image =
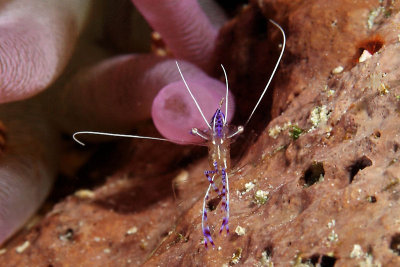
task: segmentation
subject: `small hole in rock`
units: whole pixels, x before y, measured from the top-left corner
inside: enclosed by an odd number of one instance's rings
[[[65,233],[59,235],[59,239],[63,241],[69,241],[73,240],[74,236],[74,233],[73,229],[69,228],[64,232]]]
[[[374,133],[374,137],[377,139],[379,139],[381,137],[381,133],[379,131],[375,131]]]
[[[264,250],[264,253],[265,251],[267,257],[271,257],[273,254],[273,246],[270,244],[266,246]]]
[[[376,197],[372,195],[373,196],[368,196],[367,199],[370,203],[376,203],[377,200]]]
[[[302,261],[300,261],[308,266],[315,266],[319,261],[320,256],[319,254],[315,254],[313,255],[309,258],[302,259]]]
[[[393,151],[396,152],[397,152],[399,148],[399,144],[395,143],[393,146]]]
[[[334,266],[337,259],[334,257],[329,256],[325,255],[324,254],[321,258],[320,262],[320,266],[323,267],[332,267]]]
[[[312,266],[329,267],[333,267],[337,259],[334,257],[329,256],[325,255],[313,254],[310,258],[302,259],[304,260],[300,261],[308,266]]]
[[[400,256],[400,233],[398,233],[393,236],[392,237],[390,245],[391,250],[396,254]]]
[[[347,168],[349,172],[349,181],[351,184],[353,180],[357,173],[361,170],[367,167],[372,165],[372,161],[368,158],[369,157],[363,156],[352,164],[352,165]]]
[[[304,175],[300,180],[303,186],[305,187],[309,187],[319,181],[322,181],[324,178],[325,173],[324,169],[323,164],[322,162],[313,162],[309,168],[305,171]]]
[[[170,234],[169,233],[167,230],[165,233],[164,231],[161,235],[161,237],[166,237]]]
[[[214,198],[208,201],[207,204],[208,209],[211,211],[215,210],[221,200],[221,198],[219,197],[215,197],[217,198]]]
[[[360,56],[362,55],[365,50],[367,51],[372,55],[379,51],[383,46],[384,45],[384,41],[382,37],[375,35],[377,36],[373,36],[373,37],[363,41],[358,44],[356,53],[353,59],[354,64],[357,64],[359,61]]]
[[[367,253],[371,255],[373,255],[373,249],[371,245],[369,244],[367,247]]]
[[[375,36],[371,38],[361,43],[360,42],[359,50],[366,50],[372,55],[379,51],[383,46],[384,42],[384,40],[379,36]]]

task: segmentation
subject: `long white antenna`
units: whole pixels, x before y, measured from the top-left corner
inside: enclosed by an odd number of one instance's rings
[[[225,125],[228,119],[228,90],[229,92],[228,87],[228,81],[227,74],[223,65],[221,63],[221,66],[223,70],[225,78],[226,84],[226,93],[225,102],[226,106],[225,111],[225,119],[224,123]]]
[[[184,77],[179,66],[178,61],[176,61],[176,63],[178,70],[185,85],[188,91],[195,103],[201,115],[206,123],[206,125],[210,128],[208,129],[212,129],[204,115],[198,103],[192,93],[188,86]]]
[[[282,50],[272,73],[266,86],[259,99],[249,117],[244,126],[246,126],[250,120],[258,106],[266,92],[268,88],[277,69],[283,55],[286,43],[286,38],[284,30],[283,30],[279,24],[274,21],[270,19],[268,20],[273,24],[281,31],[283,38]]]
[[[88,131],[80,131],[73,134],[73,139],[78,143],[83,146],[85,146],[85,144],[79,140],[78,140],[76,136],[82,134],[87,134],[102,135],[106,136],[123,137],[133,138],[144,139],[156,140],[163,141],[171,142],[170,140],[162,138],[152,137],[140,136],[134,135],[120,134],[108,133],[104,132]]]

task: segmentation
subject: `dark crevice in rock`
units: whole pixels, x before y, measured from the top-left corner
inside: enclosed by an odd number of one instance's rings
[[[311,258],[306,258],[301,261],[303,263],[309,265],[315,266],[319,261],[320,256],[319,254],[315,254],[310,257]]]
[[[303,177],[301,177],[300,182],[301,185],[305,187],[309,187],[311,186],[322,179],[324,178],[325,172],[322,162],[313,162],[310,167],[306,170]]]
[[[63,241],[72,241],[74,238],[74,233],[73,229],[69,228],[64,232],[64,233],[59,235],[59,239]]]
[[[398,233],[394,235],[393,234],[390,245],[390,249],[396,254],[399,256],[400,256],[400,233]]]
[[[371,54],[373,55],[374,54],[377,52],[383,47],[384,43],[383,39],[379,36],[374,36],[374,37],[364,41],[359,45],[359,49],[358,49],[361,54],[360,53],[360,57],[364,50],[366,50]]]
[[[360,56],[365,52],[363,51],[368,51],[368,53],[372,55],[379,51],[383,46],[384,42],[383,38],[377,35],[365,40],[361,41],[357,46],[357,50],[354,56],[352,61],[353,65],[359,64],[359,60]]]
[[[393,151],[396,152],[397,152],[399,148],[399,144],[397,143],[396,142],[393,146]]]
[[[364,156],[359,159],[355,161],[352,165],[350,165],[347,169],[349,172],[349,183],[353,183],[352,182],[354,178],[360,170],[364,170],[363,169],[372,165],[372,162],[368,157]]]
[[[375,131],[374,133],[374,137],[377,139],[379,139],[381,136],[381,132],[379,131]]]
[[[221,200],[221,198],[220,197],[216,197],[212,199],[210,199],[207,203],[207,208],[211,211],[215,210]]]
[[[264,249],[264,253],[265,252],[267,257],[272,257],[273,253],[273,246],[272,244],[268,244]]]
[[[334,266],[337,259],[335,257],[324,255],[315,254],[308,258],[304,259],[303,258],[302,263],[308,264],[314,266],[328,267],[332,267]]]
[[[376,197],[373,195],[372,196],[368,196],[367,200],[371,203],[376,203],[377,201]]]
[[[323,267],[332,267],[334,266],[337,259],[334,257],[328,256],[326,255],[322,255],[321,259],[320,260],[320,266]]]

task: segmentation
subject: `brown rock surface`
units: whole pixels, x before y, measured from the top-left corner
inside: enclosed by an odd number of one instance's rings
[[[92,191],[72,195],[59,203],[35,226],[26,234],[11,240],[0,254],[0,262],[6,266],[135,266],[141,264],[148,266],[219,266],[234,264],[246,266],[301,266],[312,266],[319,263],[323,266],[400,266],[400,208],[399,203],[400,109],[400,15],[393,1],[281,1],[254,1],[222,30],[219,47],[229,47],[220,58],[230,73],[231,85],[238,96],[239,118],[245,118],[265,81],[266,70],[271,63],[262,51],[279,51],[267,39],[280,40],[277,32],[267,24],[266,16],[274,19],[286,29],[288,38],[287,51],[275,82],[273,119],[236,165],[230,177],[231,199],[230,236],[217,234],[221,219],[219,208],[209,212],[216,249],[205,250],[202,243],[201,222],[202,197],[208,183],[203,174],[208,167],[205,157],[193,156],[196,150],[170,144],[133,141],[125,155],[129,162],[108,178],[105,184]],[[255,125],[265,126],[268,122],[265,107],[261,107]],[[357,61],[364,49],[371,49],[372,57],[361,63]],[[242,236],[234,233],[237,226],[244,228],[246,232]],[[344,72],[337,74],[331,73],[338,66],[343,66]],[[267,202],[262,200],[260,191],[268,194]],[[378,9],[379,13],[372,21],[372,17]],[[241,146],[244,140],[239,140],[236,145]],[[260,34],[268,29],[268,35]],[[111,162],[115,154],[109,155]],[[370,30],[368,22],[373,22]]]

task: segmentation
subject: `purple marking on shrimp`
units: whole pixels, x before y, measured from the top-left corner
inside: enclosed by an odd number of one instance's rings
[[[228,221],[228,217],[224,217],[223,220],[220,230],[220,234],[221,234],[225,226],[227,234],[229,234],[229,228]]]
[[[227,187],[227,176],[225,168],[222,168],[221,172],[222,180],[222,201],[221,208],[223,212],[226,212],[226,216],[223,219],[223,221],[220,229],[220,233],[222,233],[222,232],[225,227],[228,235],[229,233],[229,228],[228,224],[229,220],[229,203],[226,196],[227,196],[228,192]]]
[[[222,178],[222,194],[221,192],[222,198],[222,207],[221,207],[223,210],[226,205],[226,173],[225,168],[222,168],[221,174]],[[226,208],[225,209],[226,211]]]
[[[211,120],[210,125],[212,128],[214,133],[217,133],[217,136],[220,138],[224,137],[223,136],[223,130],[225,118],[225,116],[221,110],[219,109],[217,109],[213,116]]]
[[[213,178],[211,178],[209,174],[215,174],[218,172],[216,171],[210,171],[208,170],[203,173],[206,175],[206,176],[209,182],[212,186],[215,192],[219,195],[221,195],[221,193],[217,186],[215,184],[213,180]]]
[[[207,225],[203,231],[204,237],[205,237],[204,239],[204,243],[206,250],[208,247],[208,245],[207,238],[208,240],[214,248],[215,246],[215,245],[211,236],[210,230],[208,226]]]
[[[208,243],[207,240],[211,243],[213,247],[215,247],[214,243],[212,239],[210,230],[208,225],[207,224],[207,211],[205,205],[205,203],[208,198],[208,193],[210,189],[211,185],[210,183],[203,202],[203,206],[202,223],[202,227],[204,239],[204,244],[206,249],[208,247]]]

